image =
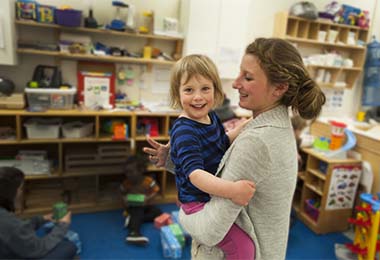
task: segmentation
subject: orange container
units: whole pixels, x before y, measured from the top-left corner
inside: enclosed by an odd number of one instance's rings
[[[342,147],[344,139],[344,129],[346,128],[346,124],[339,122],[335,121],[331,121],[331,140],[329,148],[332,150],[336,150]]]

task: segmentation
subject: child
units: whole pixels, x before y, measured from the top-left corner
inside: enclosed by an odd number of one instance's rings
[[[152,205],[145,204],[150,201],[159,191],[159,187],[153,178],[143,175],[146,170],[146,164],[144,157],[132,156],[128,159],[125,170],[126,178],[122,183],[120,187],[123,196],[123,200],[126,206],[128,215],[126,217],[125,226],[129,228],[129,233],[126,238],[126,242],[135,245],[145,245],[149,243],[149,239],[140,233],[141,225],[145,222],[151,222],[162,213],[160,209]]]
[[[43,237],[36,236],[36,230],[48,221],[52,221],[52,214],[34,217],[28,220],[21,220],[14,214],[16,201],[20,198],[22,192],[24,179],[24,173],[18,169],[13,167],[0,167],[0,255],[0,259],[20,258],[24,259],[29,258],[56,259],[73,259],[76,254],[76,246],[71,242],[64,239],[66,233],[71,221],[71,213],[69,212],[62,218],[57,223],[50,232]]]
[[[202,209],[205,203],[211,199],[209,194],[231,199],[235,203],[246,206],[254,193],[254,182],[243,180],[234,182],[224,180],[215,176],[219,163],[230,144],[245,124],[231,131],[226,134],[220,120],[211,109],[223,102],[223,92],[215,64],[208,57],[201,55],[189,55],[178,61],[174,67],[171,76],[170,99],[173,107],[182,109],[180,116],[174,123],[170,135],[170,156],[175,166],[176,180],[179,201],[182,203],[181,207],[186,214],[192,214]],[[223,251],[227,259],[253,259],[255,250],[253,242],[247,234],[234,224],[225,237],[218,245]]]

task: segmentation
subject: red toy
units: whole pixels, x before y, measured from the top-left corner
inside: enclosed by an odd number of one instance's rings
[[[154,226],[159,229],[160,228],[163,226],[169,225],[173,223],[172,218],[171,220],[171,215],[167,213],[162,213],[162,214],[154,219]]]

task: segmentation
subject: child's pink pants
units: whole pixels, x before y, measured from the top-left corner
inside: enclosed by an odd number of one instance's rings
[[[227,260],[236,259],[255,259],[255,247],[254,243],[247,233],[243,230],[237,225],[233,224],[228,232],[221,242],[217,245],[224,253]],[[191,202],[189,203],[185,203],[181,205],[181,207],[185,213],[185,214],[189,215],[197,212],[203,209],[205,203],[199,202]]]

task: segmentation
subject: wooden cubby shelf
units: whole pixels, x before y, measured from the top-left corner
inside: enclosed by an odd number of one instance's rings
[[[340,232],[348,229],[348,223],[347,219],[351,216],[361,172],[361,161],[354,159],[335,159],[329,158],[311,148],[306,148],[301,151],[306,154],[306,169],[299,172],[298,177],[297,185],[293,202],[293,208],[296,212],[299,218],[316,233],[321,234],[331,232]]]
[[[69,208],[74,212],[88,212],[112,209],[123,207],[120,199],[119,188],[120,183],[124,177],[124,164],[128,156],[137,153],[142,153],[142,147],[148,146],[144,134],[138,135],[141,130],[137,124],[142,120],[149,119],[157,122],[158,136],[153,138],[165,144],[169,139],[169,130],[173,119],[177,118],[178,113],[121,112],[102,111],[56,110],[51,110],[44,112],[30,112],[23,110],[0,110],[0,127],[10,126],[15,132],[14,140],[0,140],[0,157],[9,159],[15,157],[20,150],[46,150],[48,159],[52,162],[50,174],[27,174],[24,193],[24,202],[18,213],[25,216],[40,214],[51,211],[52,204],[58,200],[69,200]],[[87,122],[94,122],[93,133],[90,137],[76,138],[67,138],[62,137],[46,139],[42,138],[36,139],[30,139],[24,123],[30,118],[59,118],[62,123],[81,120]],[[174,175],[161,168],[149,164],[145,173],[155,178],[160,187],[160,194],[152,203],[162,203],[175,202],[177,195],[175,186]],[[124,140],[113,140],[110,134],[105,133],[103,129],[105,122],[113,119],[122,120],[128,123],[128,138]],[[102,154],[99,150],[105,149],[106,160],[104,166],[91,151],[97,151]],[[116,149],[117,153],[112,150],[107,153],[107,149]],[[88,159],[80,157],[85,156],[89,154]],[[80,155],[77,160],[76,154]]]
[[[305,57],[310,55],[326,53],[326,51],[340,54],[344,60],[352,60],[352,66],[343,64],[338,66],[308,65],[308,69],[311,75],[321,87],[328,88],[346,88],[351,89],[355,83],[363,69],[365,61],[366,51],[365,45],[368,41],[369,33],[368,29],[355,26],[334,23],[330,21],[322,19],[312,20],[304,19],[299,17],[291,16],[286,12],[280,12],[275,15],[274,36],[285,39],[293,43]],[[330,76],[319,77],[317,75],[326,74]]]
[[[82,27],[67,27],[54,24],[41,23],[33,21],[21,20],[16,20],[15,24],[21,27],[27,27],[39,29],[54,30],[58,32],[70,32],[87,35],[90,34],[96,34],[105,37],[119,37],[141,39],[146,41],[142,46],[147,45],[154,46],[154,41],[164,41],[168,43],[172,42],[174,45],[172,55],[177,58],[181,57],[183,46],[183,38],[169,36],[150,34],[146,34],[127,32],[122,32],[104,29],[94,29]],[[56,58],[72,60],[80,60],[95,61],[115,63],[130,63],[135,64],[158,65],[166,65],[171,66],[176,62],[169,60],[138,58],[122,56],[120,57],[108,55],[102,56],[90,54],[78,54],[66,53],[58,51],[19,47],[16,51],[20,54],[35,55],[50,56]],[[58,44],[58,38],[56,40]]]

